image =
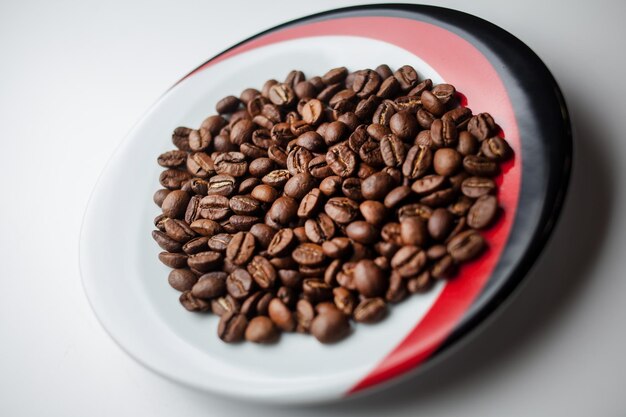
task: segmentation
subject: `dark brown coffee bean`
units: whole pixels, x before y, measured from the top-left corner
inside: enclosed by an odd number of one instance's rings
[[[332,148],[326,155],[326,161],[331,170],[336,174],[344,178],[352,176],[355,173],[357,165],[356,155],[346,144]]]
[[[216,110],[219,114],[230,113],[236,111],[240,104],[240,100],[236,97],[231,95],[223,98],[217,102],[216,106]]]
[[[346,77],[348,75],[348,71],[346,67],[338,67],[328,71],[328,72],[321,77],[324,84],[329,85],[342,82]]]
[[[380,143],[380,147],[382,158],[386,166],[393,167],[398,167],[402,165],[405,159],[406,155],[406,149],[404,144],[397,135],[387,135],[383,137]]]
[[[259,91],[253,88],[245,88],[240,95],[240,99],[243,103],[247,105],[250,101],[261,94]]]
[[[303,332],[308,332],[312,321],[315,316],[315,311],[312,304],[308,300],[304,299],[300,299],[297,303],[296,308],[296,315],[297,327],[298,331]]]
[[[251,275],[244,269],[236,269],[229,275],[225,282],[225,285],[229,295],[238,300],[241,300],[249,296],[253,285],[253,280]]]
[[[341,177],[337,176],[331,176],[323,179],[320,184],[319,188],[322,194],[326,196],[330,196],[338,194],[341,189],[342,183],[343,181]]]
[[[171,268],[182,268],[186,267],[187,263],[187,255],[180,253],[160,252],[158,256],[160,261],[165,265]]]
[[[446,104],[453,100],[456,94],[456,90],[453,85],[447,84],[442,83],[435,86],[431,90],[434,95],[444,104]]]
[[[215,164],[210,156],[203,152],[196,152],[189,155],[186,162],[186,165],[188,172],[197,177],[206,178],[210,176],[215,174]]]
[[[334,343],[346,337],[350,331],[350,325],[346,316],[342,312],[337,309],[328,309],[318,315],[311,321],[310,331],[313,336],[319,341],[326,344],[330,343]]]
[[[390,129],[386,126],[379,124],[373,124],[369,125],[366,130],[366,134],[377,141],[381,141],[385,136],[392,133]],[[359,151],[364,144],[368,142],[367,140],[359,147]]]
[[[239,229],[232,224],[229,217],[228,219],[224,220],[223,220],[219,223],[221,230],[222,231],[226,233],[233,234],[238,233],[236,232],[241,231],[245,229]]]
[[[177,127],[173,132],[172,137],[172,141],[175,146],[182,151],[190,151],[189,144],[189,135],[192,129],[185,127]]]
[[[382,99],[388,99],[392,98],[397,95],[398,92],[400,92],[401,88],[400,84],[397,79],[393,77],[389,77],[384,80],[381,84],[376,96]]]
[[[296,97],[292,87],[286,84],[277,84],[272,86],[269,90],[268,97],[270,101],[274,104],[278,106],[288,106],[294,103]]]
[[[188,258],[188,263],[189,267],[198,271],[203,272],[209,272],[215,269],[221,265],[223,257],[219,252],[207,251],[191,255]]]
[[[262,182],[267,185],[269,185],[277,189],[282,188],[291,176],[288,170],[279,169],[281,170],[276,170],[272,171],[266,175],[262,178]]]
[[[357,172],[357,176],[359,179],[363,179],[367,178],[377,172],[377,170],[363,162],[359,164],[359,168]]]
[[[359,209],[364,219],[369,223],[376,226],[382,224],[385,219],[386,215],[386,210],[384,205],[378,201],[371,200],[367,200],[360,204]]]
[[[302,173],[298,173],[292,177],[288,180],[284,187],[284,194],[288,197],[296,199],[302,199],[315,185],[315,180],[307,171]]]
[[[427,195],[431,193],[439,190],[446,185],[447,182],[446,177],[439,175],[429,175],[415,181],[410,188],[419,195]]]
[[[269,217],[276,222],[282,225],[286,225],[293,219],[297,216],[298,205],[294,199],[286,196],[282,196],[277,199],[273,203],[268,212]]]
[[[250,120],[246,119],[241,119],[233,125],[230,134],[230,142],[236,145],[240,145],[251,142],[252,136],[256,128],[254,123]]]
[[[431,90],[433,85],[432,80],[430,79],[426,79],[416,85],[410,90],[406,93],[409,97],[410,96],[420,97],[422,92],[426,90]]]
[[[309,168],[309,162],[313,159],[313,155],[308,149],[298,146],[297,146],[289,152],[287,159],[287,168],[288,172],[292,175],[303,172],[308,172]]]
[[[429,90],[424,90],[421,95],[421,99],[424,109],[433,115],[438,117],[443,115],[445,112],[445,106],[443,102]]]
[[[447,205],[451,203],[457,193],[453,188],[447,188],[434,192],[420,199],[420,203],[432,207],[439,207]]]
[[[393,271],[390,276],[389,282],[389,286],[386,293],[384,298],[386,302],[393,303],[398,303],[404,300],[409,294],[406,283],[407,280],[403,278],[398,274]],[[389,264],[388,258],[380,257],[381,260]]]
[[[191,290],[193,295],[196,297],[204,299],[211,299],[223,296],[226,292],[226,282],[228,275],[224,272],[219,271],[217,272],[212,272],[202,275],[193,286]]]
[[[345,288],[341,287],[334,287],[333,290],[333,301],[337,309],[347,316],[351,316],[355,308],[356,304],[356,299],[350,291]]]
[[[265,184],[261,184],[256,186],[251,192],[251,196],[258,201],[265,203],[271,203],[277,199],[280,194],[276,189],[270,186]]]
[[[166,251],[171,252],[180,252],[182,248],[182,244],[179,242],[173,239],[163,232],[156,230],[152,232],[152,236],[159,246]]]
[[[205,312],[210,310],[211,306],[208,302],[202,299],[196,297],[192,295],[191,291],[185,291],[179,296],[179,301],[184,308],[189,311],[194,312]]]
[[[438,148],[443,147],[456,147],[458,140],[458,133],[455,124],[449,120],[435,119],[431,125],[430,130],[430,137],[434,146]]]
[[[411,114],[407,112],[403,111],[395,114],[390,118],[389,122],[389,126],[391,130],[395,135],[401,139],[406,140],[413,139],[417,135],[419,128],[416,118]]]
[[[512,150],[508,143],[502,138],[497,136],[494,136],[483,141],[481,145],[481,153],[489,159],[496,161],[503,161],[509,158],[512,154]]]
[[[333,173],[326,160],[326,155],[321,155],[311,159],[308,165],[309,172],[313,177],[318,178],[324,178],[328,176],[333,174]]]
[[[242,341],[248,324],[246,317],[242,314],[229,312],[222,315],[218,326],[218,335],[224,342],[231,343],[236,343]]]
[[[436,120],[435,116],[426,110],[422,108],[417,111],[416,116],[417,121],[421,128],[426,129],[430,129],[434,120]]]
[[[185,268],[186,269],[174,269],[169,273],[168,280],[169,284],[175,289],[182,292],[191,290],[194,285],[198,281],[198,277],[189,269]]]
[[[294,86],[294,91],[296,95],[300,100],[305,98],[310,99],[315,97],[317,93],[317,89],[315,87],[311,82],[307,81],[301,81]]]
[[[400,232],[402,241],[404,245],[422,246],[426,244],[428,235],[426,224],[424,220],[418,217],[409,217],[404,219],[400,223]]]
[[[258,158],[251,161],[248,167],[248,173],[254,177],[260,178],[266,175],[274,169],[274,164],[272,160],[268,158],[262,157],[263,158]]]
[[[433,210],[429,207],[425,205],[421,204],[409,204],[401,207],[398,211],[398,217],[400,221],[407,217],[419,217],[423,219],[428,220],[431,215]]]
[[[299,288],[302,280],[301,274],[296,270],[280,269],[277,273],[279,279],[282,285],[292,288]]]
[[[407,289],[411,294],[418,293],[422,293],[426,291],[432,287],[433,281],[430,271],[425,270],[416,277],[407,280]]]
[[[421,98],[414,96],[401,96],[403,97],[398,97],[394,100],[394,104],[397,112],[406,112],[410,113],[413,118],[415,122],[416,129],[419,129],[419,125],[415,117],[416,112],[421,108]]]
[[[279,334],[271,319],[264,316],[258,316],[251,319],[245,331],[245,339],[250,342],[266,344],[275,342],[277,339]]]
[[[214,250],[208,246],[209,237],[203,236],[192,239],[183,245],[182,250],[188,255],[190,255],[206,251],[209,249]]]
[[[229,196],[234,192],[235,188],[236,182],[235,178],[229,175],[215,175],[209,179],[208,184],[207,191],[207,195],[216,195]]]
[[[447,255],[447,250],[445,245],[441,244],[436,244],[427,249],[426,253],[429,260],[438,260],[442,258]]]
[[[496,217],[498,206],[497,198],[492,195],[484,195],[477,199],[470,209],[467,215],[467,225],[472,228],[477,229],[481,229],[490,225]]]
[[[235,213],[241,215],[249,215],[254,213],[258,211],[261,206],[261,202],[257,200],[252,197],[239,195],[231,198],[228,204],[231,210]]]
[[[440,279],[448,279],[453,277],[457,269],[457,265],[451,256],[447,255],[435,262],[431,270],[431,274],[433,278]]]
[[[327,256],[334,259],[345,257],[349,255],[352,248],[351,243],[349,239],[345,237],[337,237],[323,243],[322,246],[323,253]]]
[[[164,153],[159,156],[157,160],[158,164],[163,167],[172,168],[178,167],[184,164],[187,158],[187,154],[185,151],[177,150],[173,150]]]
[[[173,190],[167,194],[162,203],[161,206],[163,214],[169,218],[177,219],[185,217],[184,216],[191,197],[189,193],[181,190]]]
[[[315,219],[309,219],[306,221],[304,226],[306,235],[311,242],[321,244],[325,241],[332,238],[336,231],[336,226],[329,216],[321,212]]]
[[[450,176],[454,174],[461,168],[462,164],[462,155],[454,149],[448,148],[443,148],[437,150],[434,155],[433,162],[433,166],[436,173],[443,176]]]
[[[322,250],[321,246],[313,243],[303,243],[296,247],[292,254],[293,259],[300,265],[311,266],[315,266],[319,265],[324,262],[325,256]]]
[[[173,169],[167,169],[160,174],[159,181],[161,185],[165,188],[172,190],[180,189],[184,183],[190,180],[192,176],[189,172]]]
[[[400,85],[403,91],[409,90],[415,86],[418,81],[418,77],[417,73],[414,68],[408,65],[400,67],[394,74],[395,79],[396,78]]]
[[[341,197],[334,197],[329,199],[324,208],[326,214],[334,221],[340,224],[345,224],[351,222],[357,216],[359,207],[357,203],[349,198]]]
[[[288,228],[284,228],[279,230],[274,236],[271,241],[268,247],[268,254],[271,256],[284,256],[288,254],[293,246],[296,242],[296,240],[292,229]]]
[[[449,120],[453,122],[458,130],[465,129],[469,121],[472,116],[472,110],[466,107],[457,107],[445,113],[442,117],[443,121]]]
[[[449,253],[456,262],[465,262],[473,259],[480,254],[485,247],[485,242],[482,236],[474,230],[467,230],[460,233],[455,236],[448,242],[447,247]]]
[[[484,157],[478,156],[470,155],[463,158],[463,166],[466,171],[470,174],[476,176],[485,176],[489,177],[494,176],[498,174],[499,170],[497,163],[488,159]]]
[[[181,243],[185,243],[194,237],[195,233],[184,221],[175,219],[167,219],[164,224],[165,233],[171,238]]]
[[[208,247],[213,251],[220,252],[225,252],[229,243],[232,238],[232,235],[225,233],[221,233],[211,237],[206,243]],[[182,248],[185,250],[185,247]]]
[[[265,258],[261,256],[255,256],[252,260],[247,267],[248,271],[252,276],[252,277],[259,287],[263,289],[268,289],[273,287],[277,276],[276,271],[270,262]]]
[[[260,246],[262,248],[268,248],[271,241],[276,233],[276,230],[266,224],[262,223],[256,223],[250,228],[249,232],[254,236],[256,241]]]
[[[199,207],[200,211],[200,215],[204,218],[215,220],[220,220],[227,216],[230,212],[229,206],[229,202],[228,198],[220,195],[210,195],[201,199]]]
[[[167,196],[171,191],[167,189],[158,189],[153,195],[153,200],[156,205],[161,208],[165,199]]]
[[[384,300],[379,297],[371,298],[364,299],[358,304],[354,310],[353,317],[355,321],[362,323],[368,323],[370,324],[380,322],[387,314],[387,306]]]
[[[384,295],[387,288],[388,283],[384,273],[372,260],[364,259],[357,263],[354,269],[354,283],[359,293],[365,297],[374,297]]]
[[[372,244],[380,234],[374,225],[366,221],[354,221],[347,225],[345,232],[348,237],[354,241],[365,244]]]
[[[319,188],[314,188],[305,195],[302,199],[298,208],[297,215],[301,218],[308,218],[315,213],[321,208],[322,202],[321,193]]]
[[[245,299],[241,305],[240,313],[245,315],[249,319],[259,315],[263,315],[267,313],[267,306],[273,295],[269,293],[258,291],[252,294]],[[263,305],[261,305],[268,296],[270,298],[265,302],[267,305],[265,305],[265,312],[263,312]]]
[[[432,166],[433,155],[431,150],[424,147],[414,146],[409,149],[404,163],[402,166],[402,174],[410,179],[416,179],[422,177]]]
[[[277,327],[286,332],[291,332],[295,330],[296,322],[294,315],[286,305],[278,298],[273,298],[269,304],[268,311],[269,317],[271,320]]]
[[[253,225],[261,221],[259,217],[247,215],[242,215],[236,214],[238,215],[233,215],[229,218],[229,222],[236,231],[249,231]]]
[[[364,121],[371,120],[376,110],[380,103],[381,99],[373,95],[359,101],[354,111],[355,115],[357,116],[360,121]]]
[[[419,274],[426,264],[427,260],[426,253],[416,246],[404,246],[396,252],[391,261],[392,268],[397,271],[398,274],[404,278],[407,278],[415,276]]]
[[[343,195],[355,201],[362,201],[363,197],[361,189],[361,180],[358,178],[346,178],[342,183],[341,188]]]
[[[385,100],[378,105],[372,117],[372,123],[380,125],[389,128],[390,120],[394,116],[396,112],[395,103],[390,100]],[[368,128],[368,134],[373,137],[375,136],[369,132]],[[391,133],[391,131],[388,132]]]
[[[226,252],[226,257],[232,262],[237,265],[245,265],[252,257],[255,250],[255,239],[253,235],[248,232],[240,232],[235,234],[229,243]]]
[[[389,175],[384,172],[379,172],[370,176],[362,181],[361,190],[364,198],[372,200],[382,200],[394,186],[394,181]]]
[[[447,209],[439,208],[434,210],[428,221],[428,231],[431,237],[436,240],[441,241],[445,240],[448,236],[452,230],[454,226],[454,218],[452,214]]]
[[[219,152],[225,152],[234,151],[238,150],[236,145],[231,142],[229,137],[230,133],[226,133],[215,136],[213,140],[213,147],[214,151]]]
[[[492,116],[488,113],[481,113],[474,116],[469,120],[467,127],[467,131],[477,138],[480,142],[484,140],[495,135],[498,129]]]
[[[212,220],[208,219],[197,219],[190,224],[190,228],[197,233],[201,235],[210,237],[214,235],[220,231],[221,227],[218,223]]]
[[[355,72],[355,77],[352,86],[352,88],[356,93],[359,98],[364,98],[375,93],[378,89],[381,83],[381,79],[379,75],[375,71],[367,69]]]
[[[461,190],[464,195],[471,198],[478,198],[485,195],[493,193],[496,189],[496,185],[494,181],[488,178],[476,177],[469,177],[462,182],[461,186]]]

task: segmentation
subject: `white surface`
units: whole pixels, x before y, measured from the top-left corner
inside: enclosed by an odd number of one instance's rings
[[[626,282],[626,179],[623,98],[626,94],[625,59],[620,40],[626,38],[624,22],[625,2],[531,2],[445,1],[437,3],[479,15],[512,32],[533,48],[552,70],[565,93],[577,133],[574,175],[565,211],[555,235],[525,287],[501,315],[463,349],[423,375],[372,397],[318,408],[270,408],[222,399],[173,384],[140,367],[114,344],[91,313],[80,284],[77,259],[78,233],[86,202],[98,176],[115,147],[145,111],[175,80],[216,52],[260,30],[301,15],[355,2],[274,2],[272,10],[233,0],[212,8],[206,1],[150,2],[55,2],[3,1],[0,6],[0,138],[4,147],[0,176],[4,188],[0,210],[0,347],[0,415],[5,416],[221,415],[314,416],[410,416],[610,416],[623,415],[626,409],[626,334],[624,330]]]
[[[413,297],[394,307],[382,326],[355,325],[354,334],[342,343],[330,346],[320,344],[314,338],[296,334],[284,334],[278,344],[269,347],[252,344],[228,345],[217,339],[217,317],[213,315],[190,314],[179,305],[177,292],[170,287],[166,278],[170,269],[156,261],[161,249],[152,241],[153,219],[162,212],[151,200],[152,190],[160,189],[158,177],[162,169],[154,162],[159,154],[172,148],[170,132],[176,126],[199,126],[220,98],[252,85],[261,86],[266,79],[283,76],[296,66],[308,74],[323,74],[330,68],[346,65],[351,68],[375,68],[382,59],[394,68],[411,64],[422,78],[430,78],[436,83],[445,82],[430,65],[403,49],[384,42],[347,36],[305,38],[264,46],[220,62],[188,77],[163,96],[134,128],[106,167],[89,203],[80,240],[80,263],[85,289],[93,307],[105,327],[123,349],[159,373],[197,388],[227,395],[277,403],[310,403],[342,397],[396,347],[426,314],[444,287],[442,282],[426,294]],[[307,55],[317,57],[313,62]],[[248,68],[256,68],[251,75]],[[368,56],[359,52],[366,49]]]

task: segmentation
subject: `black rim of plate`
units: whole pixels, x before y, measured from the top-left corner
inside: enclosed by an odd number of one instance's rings
[[[555,79],[540,58],[523,42],[505,30],[481,18],[459,11],[433,6],[398,4],[372,4],[331,10],[296,19],[263,31],[236,44],[208,60],[189,73],[187,77],[206,64],[226,53],[261,36],[290,27],[339,18],[380,16],[407,18],[437,25],[458,35],[471,43],[491,62],[501,78],[510,97],[520,130],[520,143],[522,151],[522,180],[517,211],[509,237],[496,266],[485,286],[448,337],[428,359],[429,361],[454,344],[495,311],[522,281],[538,257],[552,232],[562,208],[569,181],[573,149],[573,144],[570,121],[565,101]]]

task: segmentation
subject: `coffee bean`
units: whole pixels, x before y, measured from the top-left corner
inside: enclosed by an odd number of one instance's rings
[[[414,146],[409,149],[404,163],[402,166],[402,174],[410,179],[416,179],[423,176],[432,167],[433,155],[429,148],[417,146]]]
[[[287,306],[278,298],[273,298],[269,304],[268,313],[271,320],[277,327],[286,332],[291,332],[295,330],[296,322],[295,318],[293,314]]]
[[[471,198],[478,198],[485,195],[490,194],[495,191],[496,185],[494,181],[488,178],[476,177],[469,177],[462,182],[461,186],[461,190],[464,195]]]
[[[173,190],[167,194],[163,201],[161,205],[162,210],[164,215],[170,218],[181,218],[184,216],[185,212],[190,200],[190,196],[189,193],[181,190]]]
[[[228,203],[231,210],[235,213],[241,215],[250,215],[258,211],[262,203],[252,197],[246,196],[233,196]],[[232,217],[231,220],[232,223]]]
[[[207,251],[189,255],[187,262],[189,267],[198,271],[203,272],[209,272],[216,269],[221,265],[222,261],[222,256],[219,252]]]
[[[381,224],[385,219],[386,213],[385,206],[381,203],[377,201],[371,200],[367,200],[360,204],[359,209],[364,219],[369,223],[376,226]]]
[[[463,158],[463,167],[469,174],[477,176],[485,176],[489,177],[494,176],[498,174],[499,170],[497,163],[484,157],[478,156],[470,155]]]
[[[172,134],[172,141],[174,145],[182,151],[190,151],[189,144],[189,135],[192,129],[185,127],[177,127]]]
[[[347,225],[345,232],[349,238],[357,242],[365,244],[370,244],[374,243],[379,234],[375,226],[370,223],[366,221],[355,221]]]
[[[174,169],[167,169],[160,174],[159,180],[161,185],[165,188],[172,190],[180,189],[183,184],[191,179],[191,174],[185,171],[178,170]]]
[[[170,273],[168,277],[168,281],[170,285],[175,289],[182,292],[191,290],[194,285],[198,281],[198,277],[190,270],[185,268],[183,269],[173,269]]]
[[[480,197],[479,197],[469,210],[467,217],[467,223],[471,228],[480,229],[487,227],[492,222],[496,216],[498,208],[497,197],[490,195],[485,195]]]
[[[297,215],[301,218],[308,218],[320,209],[322,203],[321,192],[319,188],[314,188],[306,194],[302,199],[298,208]]]
[[[255,343],[263,343],[263,344],[275,342],[279,335],[273,322],[268,317],[262,316],[257,316],[250,320],[245,331],[245,339]]]
[[[335,225],[328,215],[320,213],[318,217],[314,219],[309,219],[306,221],[304,226],[306,235],[311,242],[321,244],[325,241],[331,239],[335,233],[336,229]]]
[[[331,176],[323,179],[320,183],[319,190],[326,196],[331,196],[337,194],[341,188],[342,183],[343,181],[341,177],[337,176]]]
[[[180,252],[182,248],[181,243],[173,239],[163,232],[159,231],[152,231],[152,236],[159,246],[166,251],[171,252]]]
[[[206,301],[202,299],[196,297],[189,291],[185,291],[179,296],[179,301],[184,308],[189,311],[196,312],[205,312],[211,310],[211,305]]]
[[[394,76],[399,83],[401,88],[405,91],[409,90],[415,86],[418,81],[418,77],[417,73],[414,68],[408,65],[406,65],[399,68],[394,74]]]
[[[287,106],[291,104],[295,101],[295,94],[293,90],[289,85],[285,84],[276,84],[269,89],[268,96],[271,102],[278,106]]]
[[[210,237],[214,235],[220,231],[221,227],[218,223],[212,220],[208,219],[197,219],[190,224],[190,228],[195,232],[201,235]]]
[[[236,182],[235,178],[229,175],[215,175],[209,179],[207,189],[207,195],[215,195],[230,196],[234,192],[235,188]]]
[[[402,111],[395,114],[390,118],[389,122],[389,126],[391,130],[395,135],[401,139],[406,140],[414,138],[417,134],[419,129],[418,123],[414,115],[409,113],[405,111]]]
[[[158,256],[160,261],[165,265],[171,268],[177,269],[178,268],[182,268],[186,267],[187,263],[187,255],[180,253],[160,252]]]
[[[220,195],[210,195],[203,198],[200,202],[199,208],[200,210],[200,215],[205,218],[213,220],[220,220],[227,216],[230,212],[229,206],[229,202],[228,198]]]
[[[334,221],[341,224],[345,224],[350,222],[357,216],[359,207],[357,203],[349,198],[341,197],[334,197],[329,199],[324,208],[326,214]]]
[[[284,194],[288,197],[296,199],[302,199],[315,185],[315,179],[307,172],[302,172],[296,174],[288,180],[284,187]]]
[[[255,256],[252,260],[247,267],[248,271],[252,276],[252,277],[259,287],[263,289],[267,289],[272,288],[276,280],[277,275],[275,270],[271,263],[265,258],[261,256]]]
[[[447,112],[442,116],[442,120],[445,121],[449,120],[453,122],[458,130],[465,129],[469,121],[472,116],[472,110],[466,107],[457,107]]]
[[[361,201],[363,198],[361,187],[361,180],[358,178],[347,178],[342,182],[341,189],[343,195],[355,201]]]
[[[396,111],[395,104],[392,100],[385,100],[380,103],[376,109],[372,118],[372,123],[383,126],[388,130],[386,134],[391,133],[389,126],[391,118],[395,115]],[[371,134],[368,127],[368,134],[374,137],[376,136]]]
[[[352,248],[351,243],[349,239],[345,237],[337,237],[325,242],[322,245],[322,249],[324,254],[329,257],[334,259],[343,257],[348,256]]]
[[[453,259],[450,255],[446,255],[435,263],[431,269],[431,274],[433,278],[440,279],[448,279],[453,277],[457,270],[457,266]]]
[[[158,189],[153,195],[153,200],[156,205],[161,208],[165,199],[167,196],[171,191],[167,189]]]
[[[226,252],[226,258],[228,259],[237,265],[245,265],[253,256],[255,249],[255,239],[253,235],[248,232],[240,232],[235,234],[229,243]]]
[[[368,323],[370,324],[380,322],[387,314],[387,306],[384,300],[378,296],[374,298],[367,298],[362,300],[356,307],[353,314],[355,321],[362,323]]]
[[[253,284],[253,280],[250,274],[244,269],[236,269],[228,276],[225,282],[225,286],[227,291],[229,295],[238,300],[244,299],[250,294]]]
[[[381,79],[379,75],[374,70],[365,70],[357,71],[352,85],[352,88],[356,93],[358,97],[363,98],[375,93],[380,85]]]
[[[347,317],[337,309],[329,309],[319,314],[311,321],[310,331],[316,339],[322,343],[334,343],[346,337],[350,331],[350,326]]]
[[[406,157],[406,149],[404,144],[398,136],[391,134],[393,135],[387,135],[383,137],[380,143],[380,147],[382,158],[385,164],[386,165],[392,167],[398,167],[402,165]]]
[[[397,79],[392,77],[387,77],[381,84],[376,96],[383,99],[389,99],[394,97],[401,90],[401,86]]]
[[[404,245],[422,246],[426,244],[428,235],[426,223],[424,220],[418,217],[409,217],[400,221],[400,231],[401,239]]]
[[[477,138],[480,141],[482,141],[490,137],[491,137],[497,133],[497,126],[492,116],[488,113],[481,113],[474,116],[469,120],[467,127],[467,131]]]
[[[408,217],[419,217],[423,219],[428,220],[431,215],[433,210],[429,207],[425,205],[421,204],[409,204],[401,207],[398,211],[398,217],[400,221]]]
[[[354,282],[359,293],[365,297],[376,297],[384,294],[388,285],[383,272],[372,260],[364,259],[357,263],[354,270]]]
[[[445,240],[451,231],[454,226],[454,218],[452,214],[447,209],[439,208],[434,210],[428,221],[428,231],[431,237],[436,240],[441,241]]]
[[[286,196],[282,196],[277,199],[273,203],[268,212],[269,217],[276,222],[282,225],[286,225],[293,219],[297,216],[298,205],[294,199]]]
[[[422,108],[417,111],[416,116],[418,123],[422,129],[430,129],[434,120],[436,120],[434,115],[425,109],[423,108]]]
[[[171,238],[181,243],[185,243],[194,237],[195,233],[185,222],[181,220],[171,219],[167,219],[164,224],[165,233]]]
[[[209,249],[213,251],[220,252],[225,252],[227,248],[228,244],[232,238],[232,235],[225,233],[221,233],[211,237],[206,243]],[[186,245],[182,248],[185,250]],[[205,239],[207,237],[202,237]],[[201,239],[203,238],[198,238]]]
[[[394,270],[404,278],[407,278],[415,276],[424,268],[427,260],[426,253],[416,246],[404,246],[396,252],[391,261],[391,265]]]
[[[455,261],[460,262],[468,261],[478,256],[485,247],[485,242],[481,235],[473,230],[467,230],[460,233],[455,236],[448,242],[447,247],[449,253]]]
[[[481,145],[481,153],[489,159],[496,161],[503,161],[509,158],[512,154],[512,150],[508,144],[502,137],[494,136],[483,141]]]
[[[239,342],[243,339],[248,323],[246,317],[242,314],[231,312],[229,312],[222,315],[218,327],[218,336],[224,341],[228,343],[234,343]]]
[[[425,110],[435,116],[442,116],[445,112],[445,106],[443,102],[429,90],[422,91],[421,98],[422,104]]]
[[[203,236],[192,239],[183,245],[182,250],[188,255],[196,254],[202,252],[206,251],[209,249],[208,245],[209,237],[205,236]]]
[[[437,150],[434,155],[433,162],[433,166],[436,173],[443,176],[450,176],[454,174],[461,168],[462,162],[462,155],[454,149],[448,148],[443,148]]]
[[[458,141],[458,133],[455,126],[454,122],[450,120],[437,119],[432,122],[430,129],[430,137],[434,146],[439,147],[455,147]]]
[[[407,186],[399,186],[394,188],[385,196],[384,201],[384,207],[390,209],[396,207],[400,203],[408,198],[411,194],[411,188]]]
[[[446,188],[441,190],[434,192],[424,197],[419,200],[422,204],[432,207],[437,207],[444,206],[450,203],[454,198],[456,194],[456,190],[452,188]]]
[[[196,297],[204,299],[213,299],[225,295],[226,289],[226,283],[228,275],[224,272],[218,271],[220,272],[210,272],[203,275],[198,278],[197,281],[193,286],[191,290],[192,294]]]
[[[322,250],[321,246],[313,243],[304,243],[296,247],[292,254],[293,259],[301,265],[312,266],[318,265],[324,262],[325,256]]]
[[[163,153],[159,156],[157,160],[158,164],[163,167],[171,168],[175,168],[180,166],[186,162],[187,156],[187,152],[180,150],[174,150]]]
[[[326,153],[326,161],[331,170],[336,174],[344,178],[349,177],[354,174],[357,166],[356,155],[348,146],[344,144],[333,148]]]
[[[384,172],[378,172],[363,180],[361,190],[364,198],[372,200],[382,200],[394,186],[394,181],[389,175]]]

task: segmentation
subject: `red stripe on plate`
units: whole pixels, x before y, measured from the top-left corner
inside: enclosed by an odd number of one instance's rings
[[[253,39],[219,56],[195,70],[187,76],[240,53],[271,44],[292,39],[317,36],[358,36],[387,42],[409,51],[429,64],[446,80],[455,85],[462,95],[463,103],[472,109],[474,113],[489,112],[500,125],[515,153],[515,158],[502,166],[503,175],[498,178],[500,203],[504,211],[492,227],[483,234],[489,244],[489,249],[480,259],[462,266],[457,277],[446,284],[442,292],[426,315],[416,324],[399,345],[386,356],[362,379],[349,390],[349,394],[371,387],[414,369],[431,355],[451,333],[484,286],[493,270],[506,243],[515,217],[521,181],[521,156],[519,131],[511,102],[503,83],[494,67],[478,49],[458,35],[435,25],[410,19],[390,17],[355,17],[336,19],[290,27]]]

